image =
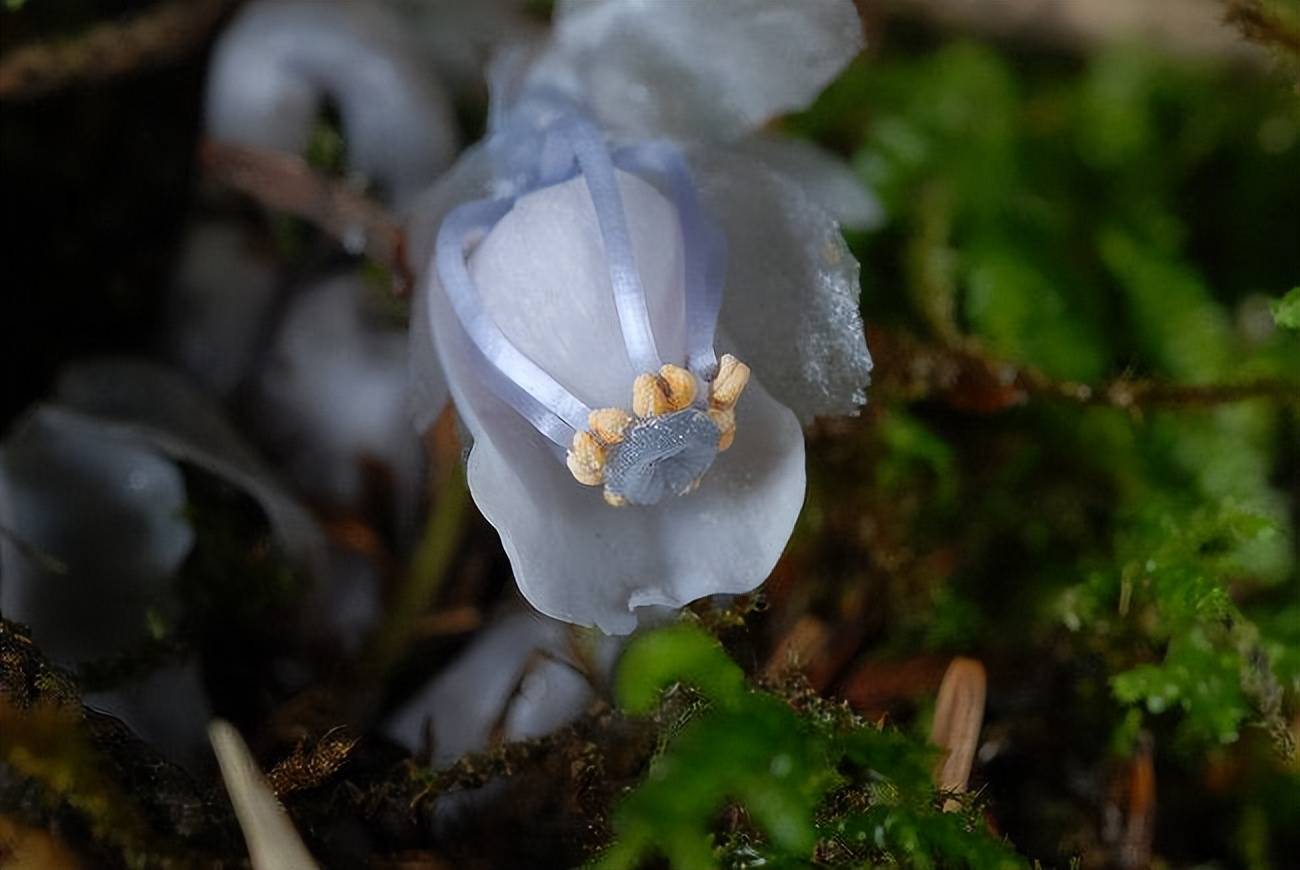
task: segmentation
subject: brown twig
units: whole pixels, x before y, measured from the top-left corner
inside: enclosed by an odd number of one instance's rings
[[[1022,39],[1038,43],[1047,43],[1083,51],[1120,40],[1137,41],[1175,55],[1259,64],[1264,56],[1256,47],[1239,39],[1223,23],[1219,0],[1170,0],[1139,2],[1132,0],[891,0],[888,7],[893,12],[909,12],[964,31],[974,31],[1000,38]]]
[[[309,746],[306,741],[298,742],[290,754],[277,763],[265,776],[274,794],[281,799],[294,792],[316,787],[328,780],[346,764],[360,740],[345,727],[340,725],[330,730]]]
[[[1100,386],[1053,380],[1037,370],[987,356],[973,342],[967,346],[931,345],[902,333],[873,329],[868,339],[877,363],[873,390],[908,402],[938,398],[959,409],[989,414],[1021,405],[1035,397],[1054,398],[1090,405],[1102,405],[1135,412],[1154,407],[1206,407],[1255,398],[1300,401],[1300,384],[1276,379],[1262,379],[1236,384],[1183,385],[1122,377]]]
[[[178,58],[202,43],[237,0],[170,0],[123,21],[97,25],[73,38],[21,46],[0,57],[0,100],[28,100],[75,83],[109,78]]]
[[[1300,58],[1300,16],[1293,12],[1291,21],[1283,16],[1279,10],[1260,0],[1221,0],[1225,6],[1225,20],[1238,28],[1247,39],[1290,55],[1294,59]]]
[[[855,711],[870,718],[885,714],[893,703],[901,699],[915,699],[934,691],[940,684],[945,666],[945,660],[938,655],[924,654],[900,661],[869,661],[853,671],[838,688],[837,694],[846,700]]]
[[[1154,763],[1152,740],[1149,734],[1144,734],[1139,741],[1136,752],[1128,768],[1127,795],[1127,816],[1120,846],[1120,866],[1124,868],[1145,868],[1151,865],[1155,827],[1156,801],[1156,777]]]
[[[204,173],[211,179],[251,197],[266,207],[292,214],[308,221],[337,240],[350,252],[363,253],[390,269],[401,293],[409,292],[414,277],[405,259],[403,230],[399,221],[381,205],[346,183],[331,180],[314,171],[306,161],[296,156],[270,150],[205,140],[200,145],[199,160]]]

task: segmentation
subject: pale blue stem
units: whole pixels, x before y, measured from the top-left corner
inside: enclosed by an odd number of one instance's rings
[[[717,360],[714,344],[725,279],[726,249],[725,236],[700,205],[696,186],[681,150],[665,140],[636,143],[616,152],[615,163],[623,170],[640,175],[658,175],[667,182],[667,193],[677,212],[684,246],[684,276],[685,320],[687,332],[687,368],[705,381],[711,381],[717,374]]]
[[[638,372],[657,372],[662,364],[655,342],[646,296],[637,266],[615,167],[600,131],[592,124],[576,116],[563,123],[564,134],[571,145],[582,175],[591,195],[602,237],[619,320],[630,362]]]
[[[482,355],[490,389],[529,421],[536,429],[558,445],[567,448],[575,431],[586,429],[591,409],[561,385],[511,343],[484,308],[466,264],[466,248],[472,237],[489,231],[512,207],[513,199],[476,200],[458,207],[446,217],[438,233],[433,263],[457,317],[475,349]]]

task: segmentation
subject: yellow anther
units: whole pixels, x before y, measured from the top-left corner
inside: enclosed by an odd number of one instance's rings
[[[649,373],[645,373],[637,376],[633,385],[633,395],[632,404],[633,412],[640,417],[647,417],[656,416],[666,413],[669,409],[669,400],[663,383],[657,375]]]
[[[696,396],[696,378],[687,370],[679,366],[669,364],[662,366],[658,374],[650,373],[639,374],[633,383],[633,412],[641,417],[657,416],[690,407]]]
[[[696,397],[696,381],[694,375],[686,369],[676,365],[666,364],[659,370],[659,376],[663,383],[670,411],[676,411],[684,409],[690,406]]]
[[[573,476],[579,483],[590,486],[600,485],[604,480],[605,452],[603,445],[590,433],[585,431],[577,431],[574,436],[571,448],[566,457],[566,464]]]
[[[627,502],[626,498],[606,488],[603,494],[607,504],[613,507],[622,507],[626,506]]]
[[[605,408],[592,411],[588,417],[589,428],[592,434],[607,446],[623,441],[624,432],[632,420],[632,416],[625,410],[618,408]]]
[[[708,412],[710,418],[720,432],[718,447],[719,452],[729,449],[735,439],[736,421],[734,408],[723,409],[719,408],[711,408]]]
[[[733,408],[747,384],[750,376],[750,368],[731,354],[724,354],[719,361],[718,372],[710,387],[710,406],[715,409],[728,410]]]

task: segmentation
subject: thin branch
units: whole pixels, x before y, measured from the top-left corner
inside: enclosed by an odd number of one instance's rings
[[[268,208],[290,213],[308,221],[335,239],[350,253],[362,253],[390,268],[401,294],[408,292],[413,283],[413,275],[405,259],[405,236],[400,222],[381,205],[345,182],[331,180],[319,174],[304,160],[297,156],[264,149],[205,140],[200,145],[199,160],[204,173],[211,179],[251,197]]]
[[[237,0],[169,0],[123,21],[97,25],[72,38],[39,42],[13,49],[0,58],[0,100],[29,100],[76,83],[110,78],[181,57],[203,43]]]
[[[1062,396],[1093,404],[1102,404],[1123,409],[1134,410],[1144,407],[1205,407],[1259,398],[1287,401],[1300,401],[1300,383],[1290,383],[1277,379],[1261,379],[1235,384],[1178,385],[1149,381],[1118,379],[1097,390],[1092,390],[1085,385],[1066,383],[1054,383],[1044,379],[1039,393],[1055,392]]]
[[[1260,379],[1234,384],[1173,384],[1152,380],[1121,377],[1099,386],[1069,381],[1057,381],[1032,368],[987,356],[973,341],[957,346],[928,344],[900,332],[872,330],[868,340],[877,364],[873,390],[907,402],[937,398],[958,409],[990,414],[1027,403],[1032,398],[1056,398],[1088,405],[1107,406],[1135,412],[1148,408],[1167,407],[1185,408],[1206,407],[1258,398],[1300,402],[1300,383],[1274,379]]]
[[[1117,41],[1138,41],[1174,55],[1241,62],[1257,66],[1266,61],[1266,54],[1223,25],[1222,0],[890,0],[887,8],[892,12],[909,12],[962,31],[973,31],[997,37],[1057,45],[1080,51],[1089,51]]]
[[[1225,17],[1227,22],[1237,27],[1247,39],[1288,55],[1293,61],[1300,58],[1300,13],[1294,5],[1289,8],[1267,0],[1222,0],[1226,8]]]
[[[1156,775],[1154,761],[1153,741],[1149,734],[1143,733],[1139,739],[1136,752],[1129,765],[1127,777],[1127,818],[1120,845],[1119,864],[1123,869],[1150,867],[1153,850],[1156,818]]]

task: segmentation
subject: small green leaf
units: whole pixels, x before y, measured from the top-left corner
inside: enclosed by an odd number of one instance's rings
[[[733,705],[745,691],[744,674],[728,657],[716,640],[698,628],[686,625],[680,625],[640,636],[631,642],[620,663],[617,684],[617,696],[621,707],[633,713],[644,714],[654,710],[663,689],[678,681],[689,683],[717,705]]]
[[[1270,309],[1275,323],[1280,327],[1295,330],[1300,330],[1300,285],[1289,291],[1281,300],[1270,301]]]

